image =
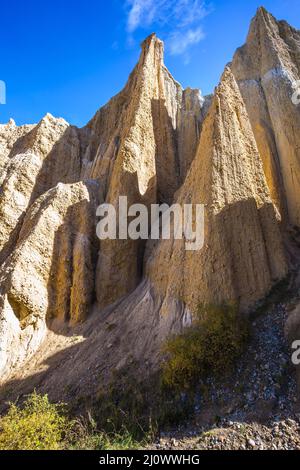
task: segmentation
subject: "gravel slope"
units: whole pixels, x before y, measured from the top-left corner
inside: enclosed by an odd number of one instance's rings
[[[199,394],[194,420],[184,427],[162,434],[160,439],[150,447],[156,449],[192,449],[253,450],[282,449],[287,450],[300,449],[300,404],[297,398],[295,374],[291,360],[291,353],[284,336],[284,325],[286,320],[288,305],[281,303],[270,309],[252,322],[251,337],[249,345],[236,367],[233,376],[223,384],[210,381],[207,393],[208,399]]]

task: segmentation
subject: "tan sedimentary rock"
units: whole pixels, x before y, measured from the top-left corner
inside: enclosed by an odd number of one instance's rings
[[[300,32],[289,25],[284,21],[278,21],[263,8],[260,8],[252,22],[246,44],[236,52],[232,65],[233,72],[238,82],[248,113],[263,163],[266,176],[273,200],[279,208],[284,222],[300,227],[300,105],[293,101],[293,96],[299,86],[293,86],[300,77]],[[291,345],[293,341],[299,339],[300,317],[299,306],[290,313],[286,326],[286,333]],[[296,246],[292,246],[290,255],[294,263],[298,263],[297,259]]]
[[[100,180],[106,201],[115,203],[119,195],[127,195],[129,204],[143,202],[148,205],[160,199],[171,201],[174,193],[178,189],[193,158],[206,108],[196,90],[183,91],[181,87],[171,76],[163,64],[163,44],[153,35],[144,42],[141,57],[124,90],[101,109],[86,127],[80,130],[70,126],[63,120],[48,115],[36,126],[17,127],[13,122],[1,127],[1,181],[0,208],[2,217],[0,222],[2,315],[2,350],[6,369],[13,363],[20,363],[35,350],[46,332],[46,324],[52,317],[77,323],[85,318],[95,294],[94,268],[97,261],[97,246],[91,244],[91,235],[76,228],[86,226],[86,231],[92,228],[95,239],[95,204],[92,212],[84,213],[84,202],[76,205],[69,186],[56,186],[59,182],[70,183],[89,178]],[[136,287],[140,279],[143,256],[143,245],[138,242],[109,242],[100,245],[97,282],[98,301],[103,304],[113,302]],[[18,359],[9,361],[9,352],[3,344],[13,344]]]
[[[199,129],[204,116],[203,105],[198,92],[191,90],[183,91],[181,87],[172,77],[163,64],[163,43],[152,34],[142,45],[142,53],[138,64],[131,75],[125,89],[116,97],[96,116],[96,120],[103,122],[104,139],[98,150],[91,172],[93,178],[103,178],[107,190],[106,201],[118,208],[119,196],[127,196],[129,205],[143,203],[148,207],[158,201],[171,202],[194,156],[199,136]],[[138,284],[141,279],[144,242],[128,240],[107,241],[101,241],[97,278],[97,297],[101,306],[107,305],[132,291]],[[108,147],[106,142],[108,135],[112,139]],[[112,129],[116,130],[112,137],[110,134]],[[108,118],[109,128],[104,122]]]
[[[0,128],[0,360],[1,381],[11,378],[14,369],[18,377],[34,375],[37,367],[48,368],[43,388],[53,390],[59,400],[62,388],[75,386],[83,391],[97,389],[100,380],[134,360],[150,370],[158,365],[161,344],[170,333],[175,333],[191,323],[193,313],[200,302],[237,301],[242,311],[247,311],[268,293],[271,287],[289,271],[282,239],[287,237],[286,225],[299,223],[299,108],[291,100],[293,80],[299,79],[299,33],[260,9],[252,24],[246,46],[238,50],[213,97],[204,100],[197,90],[183,89],[172,77],[163,63],[163,43],[152,34],[143,44],[141,56],[124,89],[104,106],[84,128],[78,129],[48,115],[36,126],[17,126],[12,122]],[[158,203],[205,204],[205,237],[203,250],[187,252],[184,240],[168,240],[155,242],[116,240],[99,241],[96,237],[96,206],[104,201],[118,206],[119,196],[127,196],[129,205]],[[72,335],[78,333],[82,339],[79,345],[72,343]],[[56,344],[61,352],[56,355]],[[21,370],[25,363],[28,371]]]
[[[2,182],[2,173],[6,163],[9,157],[9,155],[16,141],[31,130],[34,126],[32,125],[16,126],[15,121],[11,119],[7,124],[1,124],[0,127],[0,185]]]
[[[39,198],[31,207],[25,217],[15,249],[2,266],[0,270],[0,293],[2,305],[0,312],[0,329],[2,333],[0,337],[1,362],[4,370],[13,367],[15,359],[9,358],[16,355],[19,361],[25,358],[24,354],[31,355],[46,333],[46,326],[55,318],[72,323],[77,323],[85,320],[94,299],[94,284],[95,262],[97,249],[95,232],[96,222],[95,217],[99,188],[95,182],[85,183],[80,182],[72,185],[59,184]]]
[[[160,241],[150,259],[147,271],[160,293],[165,296],[180,299],[194,312],[200,302],[219,303],[230,301],[239,302],[241,310],[245,310],[256,301],[266,295],[273,283],[285,276],[287,268],[279,227],[279,216],[271,200],[260,158],[244,104],[237,85],[231,71],[227,68],[215,93],[211,107],[204,123],[198,150],[185,182],[178,195],[177,202],[181,204],[205,204],[205,236],[203,249],[198,251],[186,251],[185,240]]]
[[[71,183],[79,180],[80,172],[80,146],[78,137],[75,129],[69,126],[67,122],[62,119],[56,119],[48,113],[38,125],[28,129],[25,125],[20,129],[12,123],[2,129],[3,135],[7,135],[10,149],[9,154],[6,150],[6,161],[0,176],[1,182],[0,205],[0,264],[4,261],[16,242],[19,234],[26,211],[35,200],[39,196],[60,182]]]
[[[199,130],[206,113],[208,100],[201,97],[199,91],[191,89],[183,90],[180,84],[176,82],[163,63],[163,43],[153,34],[144,41],[140,58],[124,89],[97,112],[95,116],[83,130],[89,136],[83,158],[83,177],[100,178],[108,193],[115,162],[120,161],[124,165],[122,156],[124,152],[124,146],[129,145],[132,139],[140,138],[145,140],[140,142],[142,155],[146,150],[150,152],[148,164],[153,160],[156,173],[161,172],[157,177],[158,192],[162,200],[166,201],[171,200],[186,173],[186,169],[193,159],[199,138]],[[128,150],[129,159],[135,170],[139,169],[136,155],[138,148],[138,141],[136,141],[137,148]],[[141,156],[140,167],[144,162]],[[154,151],[150,143],[155,146]]]
[[[1,187],[0,202],[0,264],[3,262],[9,253],[15,246],[24,217],[32,196],[32,191],[35,185],[36,178],[40,170],[41,162],[38,156],[32,153],[18,155],[10,159],[6,165],[5,172]]]
[[[300,77],[300,32],[291,27],[284,21],[278,21],[262,7],[252,21],[246,45],[237,50],[232,63],[232,69],[241,91],[249,116],[263,163],[266,176],[273,200],[281,210],[282,215],[285,219],[288,211],[288,220],[295,225],[300,226],[300,202],[299,198],[300,190],[300,106],[293,103],[292,97],[295,92],[293,86]]]
[[[199,141],[202,125],[211,103],[211,96],[205,97],[201,97],[199,90],[187,88],[183,93],[182,105],[178,120],[179,136],[179,143],[180,167],[181,183],[183,183],[189,169],[195,156]]]

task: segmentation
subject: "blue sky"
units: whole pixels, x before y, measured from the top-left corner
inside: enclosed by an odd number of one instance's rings
[[[236,48],[244,43],[251,19],[263,0],[209,0],[205,2],[201,0],[55,0],[44,2],[37,0],[26,0],[26,2],[2,2],[0,36],[1,46],[0,79],[7,83],[7,105],[0,105],[0,122],[5,123],[12,116],[18,124],[38,122],[47,112],[64,118],[70,123],[80,126],[84,126],[100,106],[104,104],[123,87],[139,56],[141,41],[153,31],[166,42],[165,62],[173,75],[184,86],[200,88],[204,94],[210,93],[217,84],[226,63],[230,61]],[[264,0],[263,5],[279,19],[285,19],[300,30],[300,0]]]

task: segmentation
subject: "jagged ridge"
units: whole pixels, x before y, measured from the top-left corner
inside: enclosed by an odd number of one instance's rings
[[[163,62],[163,43],[152,34],[143,44],[141,56],[124,89],[96,114],[86,127],[78,129],[48,115],[36,126],[15,126],[14,121],[0,128],[0,264],[0,365],[2,380],[22,375],[20,367],[33,361],[36,368],[50,353],[54,335],[60,334],[59,347],[66,349],[64,365],[46,375],[45,388],[60,389],[61,380],[71,387],[90,371],[89,385],[93,385],[93,375],[100,366],[103,378],[134,358],[143,365],[148,361],[150,371],[158,366],[160,345],[170,333],[179,331],[191,321],[198,302],[236,301],[244,314],[288,272],[290,261],[286,247],[289,225],[299,226],[299,112],[291,100],[293,80],[299,79],[300,33],[283,22],[278,22],[263,9],[259,9],[251,25],[246,45],[237,51],[212,98],[201,101],[198,90],[184,89],[171,77]],[[127,195],[129,203],[188,202],[205,204],[206,231],[204,250],[195,254],[186,252],[182,242],[175,240],[144,244],[139,241],[107,241],[99,243],[95,238],[95,206],[103,201],[116,204],[119,195]],[[77,358],[69,357],[67,337],[76,332],[87,339],[78,346]],[[115,326],[108,335],[106,321]]]

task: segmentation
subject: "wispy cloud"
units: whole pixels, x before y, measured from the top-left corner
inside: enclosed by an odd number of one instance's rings
[[[150,25],[154,21],[155,15],[157,11],[157,4],[162,2],[151,0],[128,0],[128,2],[130,9],[128,17],[127,28],[130,33],[132,33],[140,27],[146,27]]]
[[[179,26],[183,27],[191,25],[196,23],[203,19],[211,10],[211,6],[208,6],[205,1],[201,0],[180,0],[176,2],[175,11],[175,17],[179,22]]]
[[[190,29],[186,31],[180,31],[178,30],[170,34],[169,38],[167,40],[167,46],[169,49],[171,55],[180,55],[186,53],[190,46],[197,44],[205,37],[201,27],[194,29]]]
[[[204,37],[204,33],[200,24],[204,17],[211,11],[211,7],[206,1],[200,0],[127,0],[128,13],[127,24],[127,30],[131,39],[135,31],[139,29],[147,29],[152,28],[161,31],[166,41],[167,49],[171,55],[178,55],[185,54],[191,46],[200,42]]]

